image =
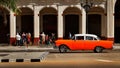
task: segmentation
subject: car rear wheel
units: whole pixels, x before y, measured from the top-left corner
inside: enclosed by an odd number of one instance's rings
[[[59,48],[60,53],[64,53],[68,51],[69,50],[67,46],[63,45],[62,44]]]
[[[97,47],[95,47],[94,52],[99,53],[101,53],[103,50],[103,48],[99,46]]]

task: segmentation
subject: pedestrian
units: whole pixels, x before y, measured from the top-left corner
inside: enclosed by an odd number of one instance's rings
[[[39,38],[39,43],[42,44],[42,38],[41,34],[43,33],[40,33]]]
[[[25,32],[23,32],[22,35],[22,40],[24,45],[26,45],[27,41],[27,38]]]
[[[27,36],[27,44],[29,45],[31,41],[31,33],[28,33]]]
[[[49,42],[49,36],[47,34],[45,37],[45,42],[48,46],[49,44],[50,40]]]
[[[69,39],[73,38],[72,37],[72,35],[69,31]]]
[[[56,43],[55,42],[55,35],[56,34],[52,33],[52,38],[51,36],[52,44]]]
[[[16,38],[16,45],[19,46],[20,46],[21,35],[20,37],[19,33],[17,33]]]
[[[41,35],[42,39],[42,44],[46,43],[45,42],[45,35],[43,31]]]

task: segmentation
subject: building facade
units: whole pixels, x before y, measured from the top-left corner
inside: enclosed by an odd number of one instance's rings
[[[82,0],[18,0],[17,4],[18,8],[20,8],[22,12],[18,15],[17,15],[11,11],[5,10],[4,10],[6,14],[7,18],[7,23],[4,23],[3,21],[4,27],[3,25],[0,29],[5,28],[5,29],[6,30],[0,31],[0,33],[9,34],[9,40],[8,40],[10,43],[11,44],[15,42],[16,33],[19,32],[30,32],[32,35],[32,40],[34,44],[37,44],[39,40],[40,32],[44,32],[47,34],[51,33],[55,33],[57,38],[60,39],[66,38],[67,37],[69,32],[70,32],[73,34],[77,33],[81,33],[85,34],[86,33],[95,34],[101,37],[103,37],[109,40],[113,40],[117,43],[119,42],[120,32],[119,27],[120,29],[120,15],[119,8],[120,4],[119,3],[120,1],[118,0],[89,0],[87,1],[92,1],[92,5],[93,4],[89,10],[87,15],[88,19],[86,17],[86,13],[85,9],[81,6]],[[88,21],[88,24],[85,22]],[[1,13],[1,17],[2,19],[2,15]]]

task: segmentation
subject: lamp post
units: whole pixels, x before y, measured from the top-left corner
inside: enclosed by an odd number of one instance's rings
[[[86,33],[88,33],[88,12],[90,8],[91,8],[93,4],[93,0],[81,0],[81,6],[85,9],[86,15]]]

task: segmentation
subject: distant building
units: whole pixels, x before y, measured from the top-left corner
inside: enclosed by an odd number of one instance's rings
[[[17,15],[11,11],[4,9],[5,12],[6,10],[7,19],[7,23],[4,23],[3,21],[2,12],[0,9],[0,30],[1,28],[0,35],[0,40],[3,40],[3,42],[0,42],[0,43],[4,43],[6,38],[3,35],[2,37],[3,32],[5,35],[9,34],[10,40],[10,44],[14,43],[16,34],[18,32],[30,32],[32,35],[34,44],[38,43],[40,31],[41,32],[50,33],[54,33],[56,34],[58,39],[62,39],[67,36],[70,31],[72,34],[79,33],[86,33],[95,34],[99,36],[103,37],[109,40],[113,40],[117,43],[120,42],[120,6],[120,1],[118,0],[89,0],[87,1],[92,1],[93,4],[91,8],[89,9],[88,14],[88,25],[86,25],[86,13],[84,9],[81,5],[81,1],[83,0],[18,0],[17,4],[18,8],[20,8],[22,12],[18,15]],[[87,29],[88,31],[88,32],[86,31]],[[4,41],[3,39],[4,37]]]

